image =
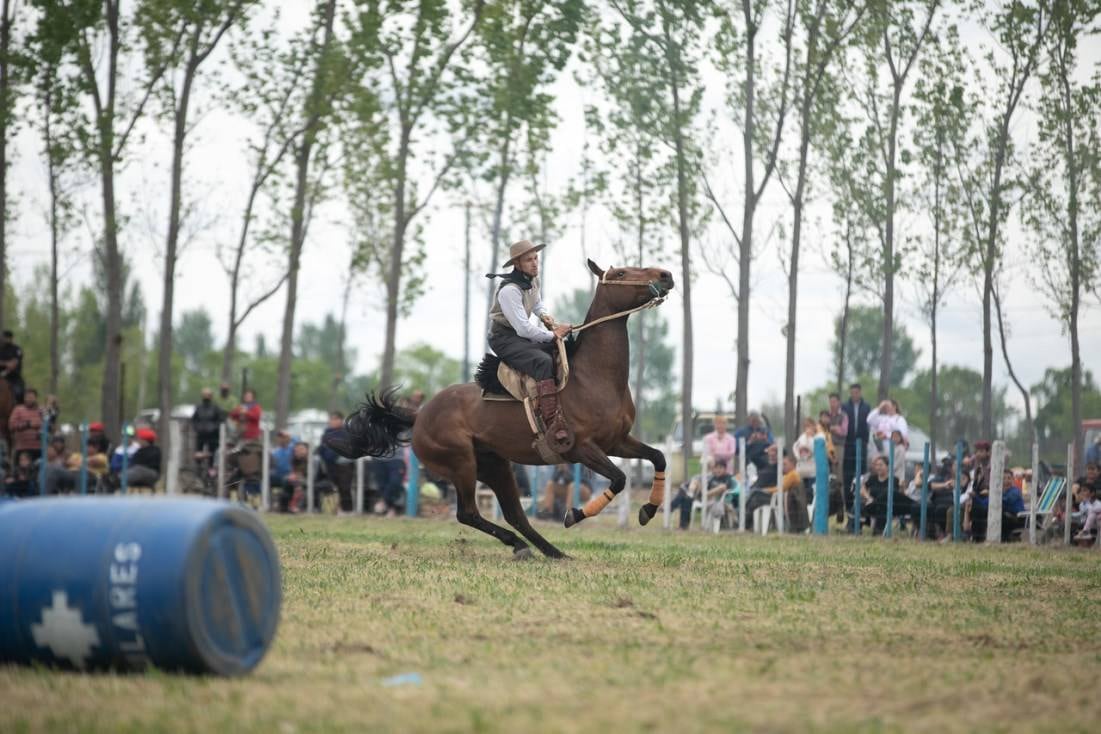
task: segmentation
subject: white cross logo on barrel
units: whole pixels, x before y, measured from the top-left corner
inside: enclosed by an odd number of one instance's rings
[[[80,609],[69,607],[66,591],[54,590],[52,600],[52,607],[43,607],[42,624],[32,624],[31,630],[35,643],[40,647],[48,647],[56,658],[69,660],[78,670],[84,668],[92,647],[100,645],[100,641],[95,626],[84,623]]]

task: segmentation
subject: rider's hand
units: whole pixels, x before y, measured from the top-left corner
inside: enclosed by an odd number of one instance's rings
[[[571,325],[565,324],[561,324],[554,327],[553,332],[557,338],[563,339],[569,334],[572,329]]]

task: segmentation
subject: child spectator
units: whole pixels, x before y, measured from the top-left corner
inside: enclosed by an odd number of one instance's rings
[[[16,460],[16,465],[13,470],[6,475],[4,481],[4,494],[13,497],[27,497],[32,495],[34,489],[35,477],[32,457],[28,452],[18,453]]]
[[[1079,509],[1075,515],[1084,519],[1082,530],[1074,536],[1074,540],[1094,540],[1098,527],[1098,520],[1101,515],[1101,500],[1097,496],[1097,491],[1093,485],[1085,484],[1081,491]]]
[[[817,424],[814,419],[808,416],[803,422],[803,431],[793,445],[792,449],[796,462],[796,470],[806,490],[811,491],[816,473],[816,466],[814,454],[814,442],[818,432]]]

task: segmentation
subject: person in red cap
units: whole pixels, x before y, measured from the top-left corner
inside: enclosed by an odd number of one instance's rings
[[[558,404],[553,357],[556,351],[555,340],[565,338],[572,328],[566,324],[556,324],[541,299],[539,284],[539,252],[546,246],[522,240],[510,245],[510,258],[504,265],[514,267],[510,273],[487,273],[488,278],[499,278],[503,281],[497,290],[489,313],[490,329],[488,337],[489,345],[500,359],[517,371],[536,380],[539,410],[547,429],[552,448],[560,453],[572,447],[572,435]]]
[[[132,487],[136,486],[151,487],[156,483],[160,476],[161,450],[156,444],[157,436],[153,428],[143,427],[136,430],[135,437],[139,446],[130,458],[126,476],[128,486]]]

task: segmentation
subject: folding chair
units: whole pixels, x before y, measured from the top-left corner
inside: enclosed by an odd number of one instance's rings
[[[1036,511],[1036,519],[1038,523],[1053,511],[1066,486],[1066,478],[1061,476],[1052,476],[1045,485],[1037,502]],[[1017,514],[1019,518],[1023,518],[1025,522],[1021,534],[1028,533],[1030,513],[1026,511]]]

